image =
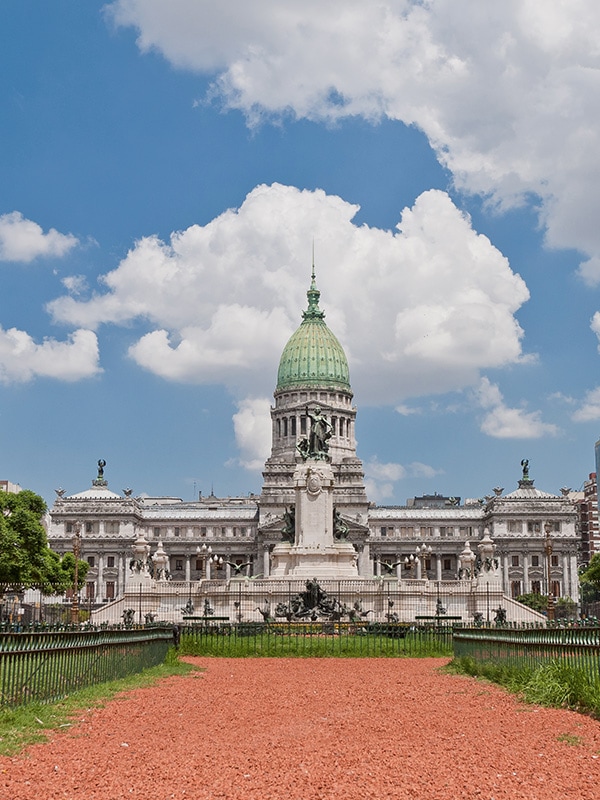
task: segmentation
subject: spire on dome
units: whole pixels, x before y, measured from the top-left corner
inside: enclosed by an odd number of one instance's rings
[[[313,256],[310,287],[307,293],[308,303],[308,308],[302,315],[303,319],[324,319],[325,314],[319,307],[320,292],[317,287],[316,283],[314,259],[314,242],[313,244]]]

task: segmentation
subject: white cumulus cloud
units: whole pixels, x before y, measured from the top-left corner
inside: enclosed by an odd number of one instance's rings
[[[598,184],[600,180],[600,105],[597,100],[600,83],[600,4],[595,0],[510,0],[494,3],[465,0],[383,0],[374,4],[358,0],[256,0],[222,0],[218,3],[192,0],[116,0],[108,9],[116,24],[136,27],[141,51],[156,50],[177,67],[213,75],[213,91],[228,107],[239,109],[251,119],[284,114],[328,121],[359,115],[368,119],[387,117],[422,129],[441,162],[451,171],[459,188],[483,195],[502,208],[526,202],[532,194],[539,198],[539,213],[550,245],[576,248],[587,256],[580,270],[583,278],[598,284],[600,242]]]
[[[412,462],[406,466],[393,462],[383,463],[374,458],[364,464],[366,492],[371,500],[378,502],[394,496],[396,491],[395,484],[406,478],[422,478],[429,479],[439,475],[442,471],[420,462]]]
[[[78,244],[78,239],[71,234],[62,234],[52,228],[45,233],[39,224],[31,220],[24,218],[20,212],[15,211],[0,216],[0,260],[28,263],[39,257],[63,256]]]
[[[233,419],[236,441],[240,454],[239,464],[252,471],[261,471],[270,452],[271,440],[271,431],[270,402],[268,398],[247,398],[238,403],[238,411],[234,414]]]
[[[572,420],[576,422],[588,422],[600,419],[600,387],[597,387],[587,392],[580,407],[572,414]]]
[[[495,438],[534,439],[549,435],[555,435],[559,432],[557,426],[543,422],[539,411],[528,412],[523,408],[510,407],[505,404],[502,394],[497,385],[490,382],[487,378],[483,377],[477,390],[476,395],[477,402],[486,412],[481,422],[481,432]]]
[[[522,331],[514,314],[529,297],[528,288],[490,241],[473,230],[470,219],[458,210],[444,191],[427,191],[401,213],[397,231],[388,231],[352,223],[359,208],[336,196],[276,184],[256,187],[238,209],[230,209],[204,226],[195,225],[172,235],[168,244],[153,236],[138,241],[115,270],[102,277],[100,289],[88,300],[66,295],[48,304],[55,321],[92,329],[103,323],[123,324],[142,319],[151,329],[130,347],[130,356],[145,368],[168,379],[204,383],[223,383],[239,396],[262,395],[274,385],[277,364],[285,342],[300,322],[310,275],[311,241],[315,240],[318,286],[329,326],[342,343],[349,358],[353,386],[364,403],[400,403],[405,397],[463,389],[478,382],[480,369],[522,362]]]
[[[36,343],[28,333],[14,328],[5,330],[0,327],[0,383],[25,382],[37,377],[48,377],[65,381],[75,381],[86,378],[92,377],[100,372],[99,361],[98,342],[95,333],[87,330],[78,330],[72,333],[66,342],[60,342],[53,339],[46,339],[40,344]]]

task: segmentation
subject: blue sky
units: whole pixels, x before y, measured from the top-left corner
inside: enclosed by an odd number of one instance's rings
[[[593,446],[600,433],[600,241],[599,8],[593,0],[509,0],[501,5],[464,0],[360,2],[193,0],[122,0],[112,3],[8,0],[0,7],[0,476],[53,499],[58,486],[75,493],[87,487],[102,457],[111,489],[192,498],[197,490],[225,495],[261,491],[260,466],[270,447],[268,413],[281,349],[297,325],[306,302],[314,238],[317,278],[328,323],[346,348],[358,412],[357,435],[372,500],[400,504],[413,495],[436,492],[473,498],[516,485],[524,457],[539,488],[579,487],[594,468]]]

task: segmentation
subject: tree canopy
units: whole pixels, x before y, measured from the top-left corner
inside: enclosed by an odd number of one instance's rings
[[[66,554],[62,558],[49,548],[42,520],[47,510],[46,502],[40,496],[29,490],[24,490],[16,494],[0,491],[0,583],[16,588],[38,587],[47,593],[61,593],[73,586],[75,561],[72,554]],[[87,562],[79,561],[78,577],[82,585],[88,567]]]
[[[594,587],[595,589],[600,590],[600,553],[595,553],[592,557],[587,568],[583,569],[580,574],[580,580],[582,584],[587,583]]]

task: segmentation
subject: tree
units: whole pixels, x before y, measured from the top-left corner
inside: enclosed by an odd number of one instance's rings
[[[24,490],[16,494],[0,491],[0,583],[16,589],[38,586],[46,593],[61,593],[73,586],[75,561],[72,554],[66,554],[62,558],[49,548],[45,530],[42,524],[42,519],[47,510],[45,502],[40,496],[29,490]],[[79,561],[79,579],[82,586],[88,567],[87,562]]]
[[[580,572],[580,581],[582,585],[587,585],[600,592],[600,553],[595,553],[590,561],[588,566]]]
[[[536,611],[543,613],[547,612],[548,600],[547,596],[535,593],[530,593],[521,595],[516,598],[517,601],[531,608]]]

